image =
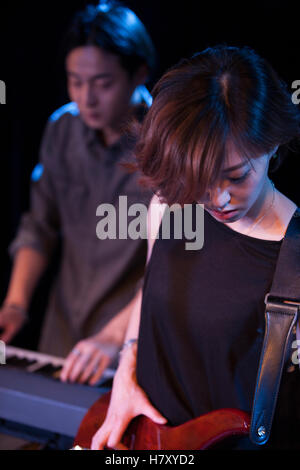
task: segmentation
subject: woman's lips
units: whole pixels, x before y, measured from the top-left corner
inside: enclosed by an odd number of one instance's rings
[[[227,220],[229,219],[236,214],[237,210],[236,209],[234,210],[221,212],[213,210],[209,210],[209,211],[211,214],[212,215],[219,220],[224,221],[222,220]]]

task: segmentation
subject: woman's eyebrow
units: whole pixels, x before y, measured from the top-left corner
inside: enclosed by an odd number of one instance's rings
[[[225,173],[236,170],[244,166],[249,162],[245,161],[237,165],[233,166],[229,168],[224,169],[223,172]]]

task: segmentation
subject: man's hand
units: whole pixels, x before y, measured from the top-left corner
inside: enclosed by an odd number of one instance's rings
[[[95,335],[77,343],[66,359],[65,364],[60,376],[62,381],[67,381],[83,383],[87,382],[91,385],[97,384],[105,369],[115,360],[123,343],[125,334],[132,309],[136,299],[134,298],[105,325],[100,332]]]
[[[60,375],[61,380],[65,382],[68,381],[72,382],[87,383],[90,385],[95,385],[101,377],[103,372],[117,355],[119,348],[115,345],[110,344],[103,342],[95,336],[78,342],[76,345],[67,357],[65,363]]]
[[[4,305],[0,308],[0,329],[2,330],[0,334],[0,340],[4,341],[5,343],[9,343],[22,327],[27,320],[27,316],[25,311],[20,307],[13,305]]]

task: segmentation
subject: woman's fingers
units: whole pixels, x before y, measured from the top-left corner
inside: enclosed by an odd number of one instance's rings
[[[113,417],[108,414],[106,420],[93,437],[91,445],[91,450],[102,450],[106,448],[125,450],[127,449],[121,442],[123,435],[130,422],[133,417],[129,415],[121,415],[116,418]]]
[[[151,405],[144,410],[143,414],[146,416],[154,422],[158,424],[165,424],[167,423],[167,419],[156,409]]]
[[[93,437],[91,443],[91,450],[104,450],[106,446],[107,442],[110,432],[110,428],[106,426],[105,425],[105,421],[102,426],[101,426]]]
[[[140,388],[139,387],[139,392],[135,401],[135,408],[134,415],[136,416],[141,414],[146,416],[154,422],[158,424],[165,424],[167,423],[167,419],[152,405],[144,391]]]
[[[122,416],[117,420],[110,421],[108,417],[109,428],[103,425],[97,432],[93,437],[91,447],[92,450],[102,450],[108,448],[118,450],[129,450],[122,442],[122,438],[130,422],[136,415],[134,416]],[[166,424],[167,420],[155,409],[151,406],[149,409],[145,409],[143,414],[144,414],[155,422],[159,424]]]
[[[126,401],[118,405],[117,410],[122,410],[122,413],[117,415],[111,410],[116,409],[115,403],[111,403],[104,423],[94,436],[92,442],[92,450],[101,450],[106,447],[114,449],[127,450],[122,441],[123,436],[131,420],[139,415],[145,415],[154,422],[158,424],[166,424],[167,420],[151,403],[144,392],[140,387],[136,387],[135,391],[130,398],[130,402],[126,403]]]
[[[120,448],[120,445],[124,445],[121,442],[124,434],[130,422],[133,418],[133,416],[128,415],[126,416],[120,416],[120,417],[115,423],[115,424],[112,429],[108,439],[107,442],[107,447],[115,449]]]
[[[129,450],[124,444],[120,443],[119,443],[115,445],[116,446],[112,448],[115,450]]]

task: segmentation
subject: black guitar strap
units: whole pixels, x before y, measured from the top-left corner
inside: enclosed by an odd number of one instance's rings
[[[291,219],[281,246],[271,288],[265,299],[265,332],[259,365],[252,411],[250,431],[250,438],[253,443],[260,445],[265,444],[269,439],[283,368],[290,354],[291,334],[300,310],[300,209],[298,208]]]

